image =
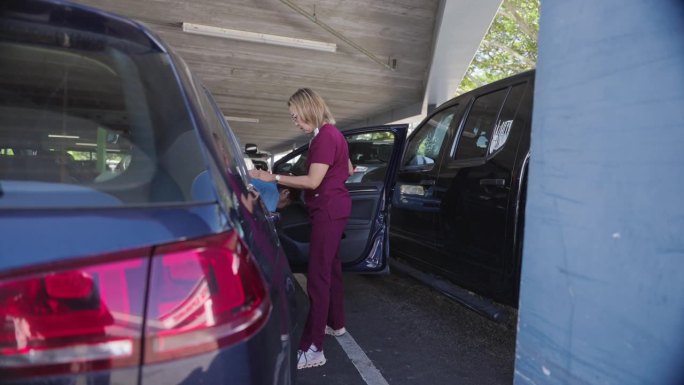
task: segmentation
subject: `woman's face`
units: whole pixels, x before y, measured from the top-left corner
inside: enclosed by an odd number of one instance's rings
[[[290,107],[289,111],[293,122],[300,130],[307,134],[311,134],[314,130],[315,128],[314,126],[303,121],[301,117],[297,114],[294,108]]]

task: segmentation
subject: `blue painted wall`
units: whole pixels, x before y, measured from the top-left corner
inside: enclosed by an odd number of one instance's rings
[[[515,384],[684,384],[684,0],[588,0],[542,1],[539,47],[532,139],[515,372]]]

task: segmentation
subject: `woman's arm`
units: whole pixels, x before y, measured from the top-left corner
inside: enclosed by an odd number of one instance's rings
[[[301,189],[315,189],[319,186],[329,167],[329,165],[321,163],[312,163],[309,168],[309,171],[307,175],[298,176],[280,175],[280,180],[278,183],[285,186]],[[250,170],[250,176],[254,178],[269,182],[275,181],[275,175],[262,170]]]
[[[348,165],[348,169],[349,176],[352,176],[354,173],[354,167],[350,159],[349,158]]]

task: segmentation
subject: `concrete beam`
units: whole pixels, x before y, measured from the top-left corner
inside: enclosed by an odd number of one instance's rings
[[[421,120],[424,115],[425,117],[425,107],[423,103],[415,103],[404,107],[390,110],[368,118],[364,120],[355,122],[351,124],[339,127],[341,129],[345,129],[381,125],[407,120]]]
[[[436,27],[432,60],[425,93],[427,104],[437,106],[454,97],[458,87],[493,20],[503,0],[444,0],[440,5],[440,13]]]

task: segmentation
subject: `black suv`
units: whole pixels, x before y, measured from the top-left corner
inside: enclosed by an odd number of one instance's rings
[[[526,181],[526,171],[529,157],[534,77],[533,70],[487,85],[454,98],[435,109],[409,137],[397,178],[392,200],[390,236],[392,255],[402,257],[418,267],[446,277],[459,285],[500,302],[517,307],[520,274]]]

